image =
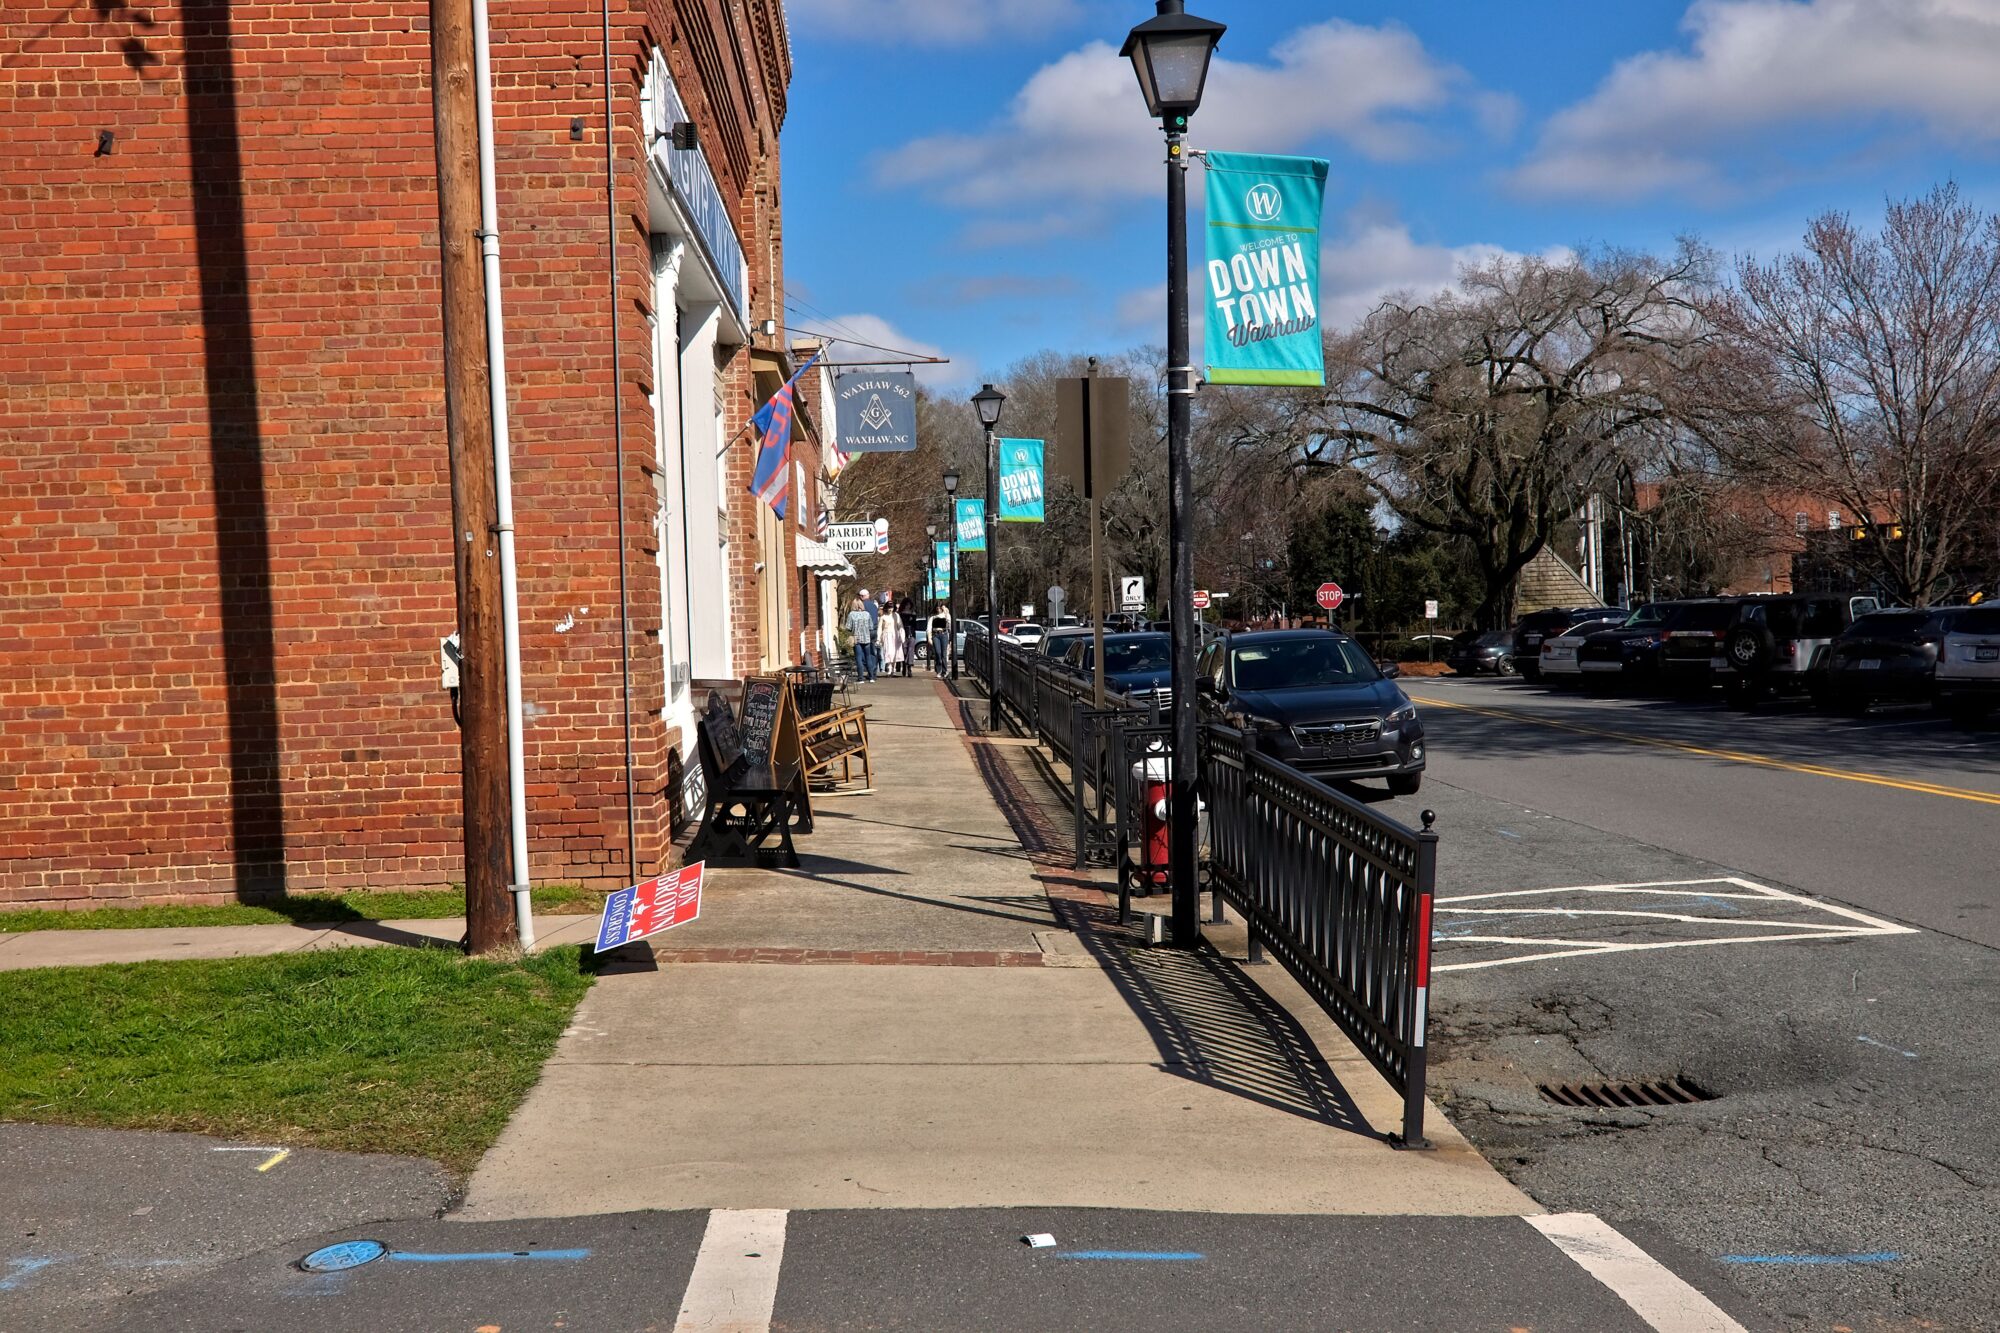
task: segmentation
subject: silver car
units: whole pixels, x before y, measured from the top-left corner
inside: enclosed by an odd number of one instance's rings
[[[2000,704],[2000,606],[1981,605],[1954,614],[1939,649],[1935,678],[1937,705],[1964,721],[1978,721]]]

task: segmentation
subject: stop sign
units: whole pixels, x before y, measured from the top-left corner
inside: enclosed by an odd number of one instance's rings
[[[1191,601],[1194,608],[1198,610],[1207,609],[1211,603],[1210,594],[1205,590],[1198,589],[1193,591]]]
[[[1316,593],[1316,600],[1319,606],[1329,611],[1336,610],[1345,600],[1344,592],[1337,583],[1329,581],[1320,585]]]

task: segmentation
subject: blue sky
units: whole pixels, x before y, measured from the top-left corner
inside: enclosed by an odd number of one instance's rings
[[[1469,259],[1603,245],[1663,250],[1690,232],[1727,253],[1770,254],[1794,244],[1809,216],[1833,208],[1873,221],[1885,195],[1906,196],[1953,178],[1980,207],[2000,210],[2000,0],[1533,0],[1513,6],[1454,0],[1192,0],[1191,10],[1229,25],[1190,142],[1205,148],[1313,154],[1331,161],[1323,240],[1322,310],[1329,326],[1351,322],[1389,291],[1435,292]],[[1164,338],[1164,213],[1160,141],[1117,45],[1153,8],[1146,0],[788,0],[797,68],[782,147],[792,325],[952,356],[954,365],[926,376],[939,387],[974,381],[1037,349],[1109,353]]]

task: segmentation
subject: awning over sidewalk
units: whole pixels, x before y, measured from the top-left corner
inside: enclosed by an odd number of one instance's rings
[[[856,576],[857,572],[844,555],[825,544],[801,533],[796,536],[797,563],[800,568],[815,570],[821,577]]]

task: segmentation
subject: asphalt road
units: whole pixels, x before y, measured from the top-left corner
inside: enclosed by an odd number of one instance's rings
[[[1433,1087],[1461,1128],[1523,1189],[1548,1208],[1593,1210],[1625,1230],[1653,1228],[1725,1269],[1731,1284],[1782,1327],[1819,1330],[2000,1329],[2000,1114],[1993,1095],[2000,1050],[1992,1019],[2000,998],[2000,811],[1980,796],[2000,789],[2000,740],[1904,710],[1850,722],[1786,708],[1741,715],[1714,704],[1562,696],[1512,682],[1411,681],[1406,689],[1423,707],[1432,758],[1423,795],[1378,804],[1401,818],[1436,809],[1441,840],[1432,1038]],[[1646,1110],[1577,1110],[1550,1103],[1541,1085],[1680,1076],[1714,1100]]]
[[[1667,850],[1731,866],[1755,878],[1803,888],[1925,928],[2000,946],[2000,730],[1968,731],[1919,709],[1879,710],[1859,720],[1827,716],[1795,704],[1733,712],[1716,700],[1695,703],[1561,694],[1514,681],[1445,679],[1405,681],[1406,692],[1419,702],[1433,747],[1428,777],[1480,795],[1518,796],[1537,810]]]
[[[648,1213],[514,1223],[396,1222],[298,1239],[180,1284],[91,1312],[62,1327],[260,1333],[273,1329],[391,1333],[463,1329],[653,1330],[763,1328],[795,1333],[842,1330],[1104,1331],[1325,1329],[1393,1333],[1507,1333],[1647,1333],[1648,1323],[1523,1219],[1277,1217],[1090,1210],[823,1211],[785,1214],[752,1248],[711,1246],[710,1227],[742,1214]],[[362,1266],[324,1275],[301,1272],[294,1262],[321,1245],[359,1238],[378,1241],[388,1253]],[[1714,1272],[1687,1256],[1671,1255],[1674,1266],[1716,1284]],[[1039,1250],[1022,1243],[1033,1232],[1051,1235],[1056,1244]],[[712,1280],[736,1260],[728,1284]]]

